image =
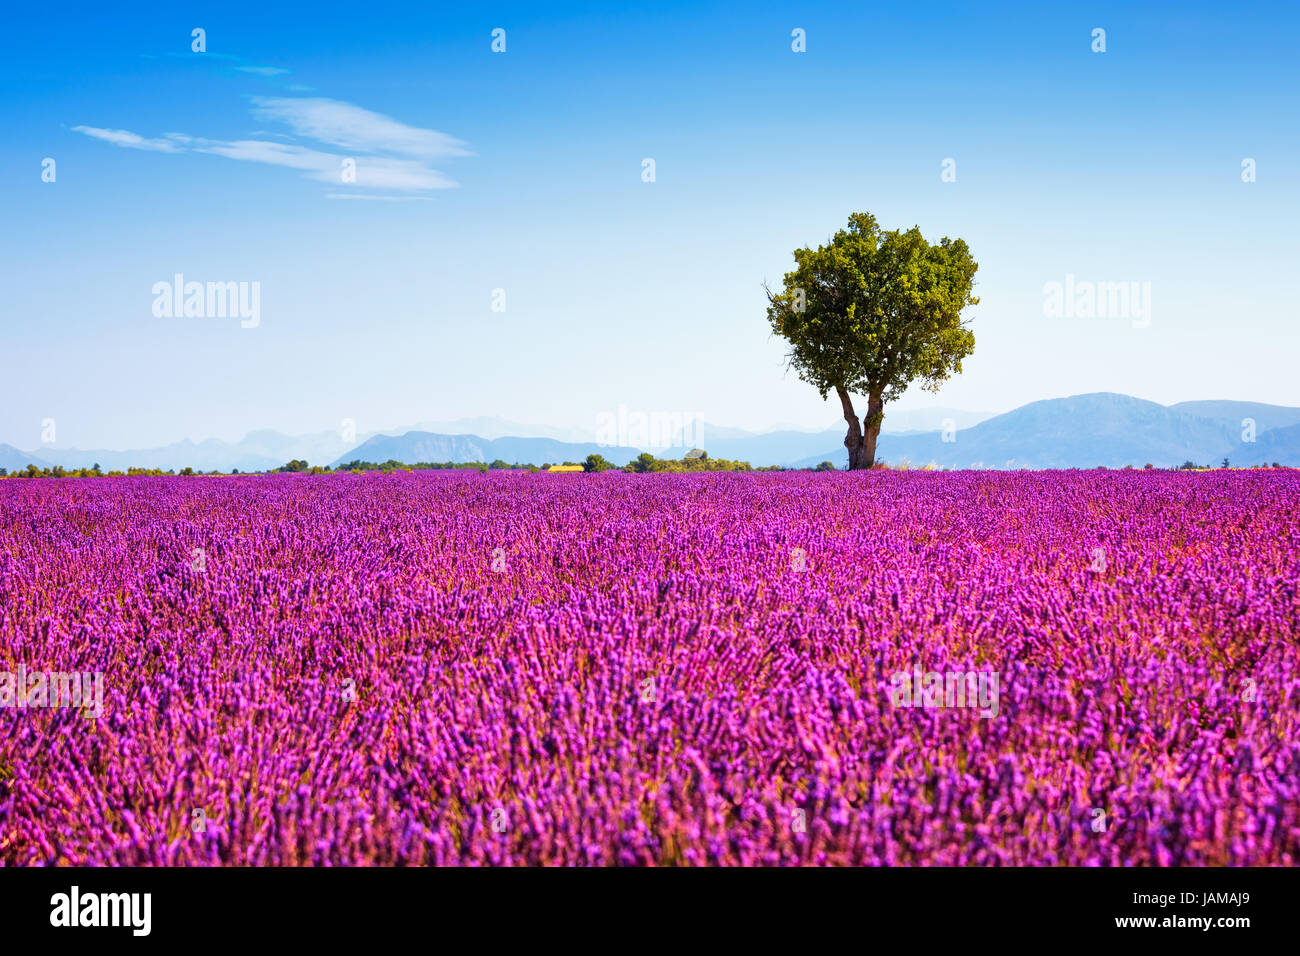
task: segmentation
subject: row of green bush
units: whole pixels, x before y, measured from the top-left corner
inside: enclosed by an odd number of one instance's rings
[[[384,472],[423,470],[521,470],[536,474],[552,467],[551,462],[541,465],[508,463],[498,459],[490,463],[476,462],[420,462],[409,464],[390,459],[382,463],[360,460],[354,460],[336,467],[313,465],[304,460],[295,459],[276,469],[272,473],[298,473],[318,475],[339,472],[362,473],[372,471]],[[654,473],[784,471],[789,470],[780,466],[751,466],[748,462],[701,458],[677,460],[671,459],[658,459],[648,453],[621,467],[622,471],[629,473]],[[87,469],[66,469],[61,466],[39,468],[31,463],[26,469],[9,474],[6,469],[0,467],[0,478],[73,478],[132,476],[174,476],[221,475],[220,471],[202,472],[188,467],[180,470],[132,467],[125,470],[102,471],[98,463]],[[565,461],[561,464],[572,467],[582,467],[585,472],[603,472],[620,468],[597,454],[592,454],[582,463]],[[836,470],[832,462],[822,462],[814,471]],[[228,474],[241,474],[237,468]],[[266,472],[246,472],[246,474],[262,474]]]
[[[647,453],[643,453],[620,469],[628,473],[649,473],[670,472],[674,473],[697,472],[730,472],[775,471],[785,470],[778,466],[752,467],[749,462],[703,458],[671,459],[658,459]],[[600,472],[614,470],[617,466],[597,454],[588,456],[582,466],[586,472]]]

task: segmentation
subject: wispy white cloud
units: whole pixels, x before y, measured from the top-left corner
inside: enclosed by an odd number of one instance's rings
[[[244,140],[231,142],[196,140],[193,147],[195,151],[223,156],[230,159],[283,166],[307,171],[311,178],[343,186],[344,160],[352,160],[353,185],[360,187],[413,191],[453,188],[459,184],[439,172],[417,161],[378,157],[347,157],[299,146],[261,140]]]
[[[417,162],[373,157],[360,157],[356,159],[354,185],[361,188],[372,188],[411,191],[441,190],[458,187],[458,183],[441,172]],[[313,178],[326,182],[341,183],[340,159],[331,170],[311,174]]]
[[[324,98],[259,97],[253,98],[257,118],[284,122],[301,136],[346,149],[369,153],[392,153],[426,159],[472,155],[465,143],[441,132],[407,125],[386,116],[345,102]]]
[[[264,66],[252,66],[242,65],[234,67],[235,70],[248,73],[269,77],[287,74],[291,71],[284,68]]]
[[[149,139],[132,132],[124,130],[102,128],[79,125],[73,127],[74,131],[123,147],[153,151],[174,153],[182,151],[177,142],[171,138]]]
[[[391,190],[411,193],[457,187],[458,183],[428,164],[435,158],[472,155],[462,142],[437,131],[408,126],[390,118],[346,103],[320,98],[300,99],[255,97],[257,119],[286,122],[297,135],[349,150],[348,155],[302,145],[261,139],[216,140],[169,132],[163,138],[149,139],[130,131],[83,126],[73,127],[78,132],[123,147],[170,153],[192,152],[223,156],[228,159],[298,169],[314,180],[350,187]],[[329,198],[342,198],[352,193],[337,193]],[[356,198],[386,198],[358,194]]]
[[[331,154],[296,145],[260,140],[218,141],[202,139],[193,141],[193,151],[223,156],[230,159],[268,164],[304,170],[320,171],[329,168],[339,168],[342,159]]]

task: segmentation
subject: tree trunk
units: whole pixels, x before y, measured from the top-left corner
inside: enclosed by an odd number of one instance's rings
[[[849,470],[858,470],[870,467],[870,462],[866,457],[866,452],[864,436],[850,397],[848,393],[844,388],[840,387],[837,392],[842,404],[844,418],[848,425],[848,430],[844,443],[848,453],[849,465]]]
[[[873,468],[875,459],[876,445],[883,417],[883,402],[880,393],[868,395],[868,415],[859,423],[848,392],[842,388],[837,388],[848,430],[844,443],[848,452],[849,470],[861,470]]]
[[[883,401],[881,395],[877,393],[868,396],[868,415],[863,419],[864,437],[864,456],[866,463],[864,467],[869,468],[874,467],[877,442],[883,420]]]

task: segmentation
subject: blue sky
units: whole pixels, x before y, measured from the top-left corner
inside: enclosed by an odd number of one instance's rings
[[[321,432],[351,417],[360,431],[475,414],[594,429],[597,414],[618,408],[699,413],[716,424],[830,426],[840,413],[783,366],[783,349],[766,328],[761,282],[779,282],[795,247],[822,242],[856,210],[873,211],[884,225],[966,238],[979,262],[975,355],[938,396],[913,391],[898,406],[1002,411],[1039,398],[1111,390],[1164,402],[1220,397],[1300,405],[1295,275],[1300,167],[1295,51],[1300,18],[1294,5],[1210,4],[692,4],[658,3],[615,14],[600,4],[353,4],[338,6],[222,3],[114,11],[77,3],[13,8],[0,43],[5,311],[0,346],[0,442],[37,448],[44,418],[57,421],[59,445],[125,447],[211,437],[234,439],[255,428]],[[153,286],[180,272],[187,280],[260,283],[260,320],[155,317]],[[1150,283],[1149,324],[1118,318],[1044,316],[1044,283],[1076,281]],[[335,175],[345,157],[357,160],[358,182]],[[193,28],[206,30],[206,53],[191,52]],[[792,29],[806,30],[806,53],[791,51]],[[492,29],[506,30],[506,52],[492,53]],[[1244,158],[1256,160],[1256,182],[1241,181]],[[1096,27],[1106,29],[1106,53],[1091,51]],[[642,159],[655,159],[655,182],[642,182]],[[41,181],[44,158],[55,159],[55,182]],[[505,312],[492,311],[494,289],[505,289]],[[956,182],[940,178],[947,158],[955,161]]]

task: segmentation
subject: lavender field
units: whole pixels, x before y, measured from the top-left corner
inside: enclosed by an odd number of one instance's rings
[[[855,864],[1294,865],[1300,852],[1300,482],[1297,471],[988,473],[876,471],[849,473],[603,475],[451,472],[0,481],[0,782],[0,864]],[[69,707],[48,682],[34,691],[31,674],[101,674],[103,700]]]

